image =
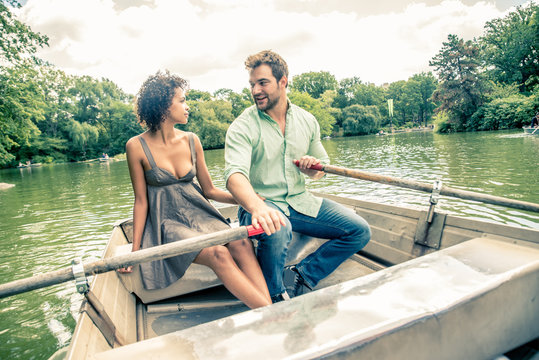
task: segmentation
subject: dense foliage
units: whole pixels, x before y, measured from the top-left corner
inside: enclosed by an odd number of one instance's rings
[[[311,112],[319,122],[322,136],[350,136],[376,133],[381,129],[424,126],[434,122],[440,132],[508,129],[527,125],[539,106],[539,7],[531,2],[527,7],[519,7],[505,17],[486,23],[483,38],[466,40],[450,34],[430,63],[438,77],[429,72],[416,74],[407,79],[380,86],[364,82],[358,77],[346,78],[339,81],[328,71],[310,72],[291,77],[289,96],[291,101]],[[9,167],[28,160],[35,162],[79,161],[99,157],[103,152],[112,156],[123,153],[126,140],[143,131],[133,112],[133,95],[126,94],[110,80],[68,75],[51,65],[42,63],[34,55],[39,47],[46,46],[48,39],[15,19],[8,6],[19,6],[16,0],[0,0],[0,167]],[[245,88],[239,94],[226,87],[211,93],[195,89],[189,90],[190,122],[182,128],[197,133],[206,149],[223,147],[227,127],[244,109],[253,104],[249,90]],[[393,99],[394,108],[393,117],[388,113],[387,99]]]
[[[444,113],[437,117],[438,132],[460,131],[493,130],[521,127],[529,124],[532,117],[539,109],[538,97],[539,71],[539,5],[530,2],[526,7],[520,6],[503,18],[486,22],[484,35],[480,39],[464,41],[455,35],[449,35],[438,54],[431,60],[430,65],[434,67],[440,82],[432,98],[440,104],[437,110]]]

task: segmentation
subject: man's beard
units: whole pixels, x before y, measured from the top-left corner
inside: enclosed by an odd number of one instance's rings
[[[279,98],[271,99],[266,94],[266,104],[263,106],[259,106],[258,102],[255,99],[255,103],[258,109],[262,111],[267,111],[272,109],[278,104],[279,100]]]

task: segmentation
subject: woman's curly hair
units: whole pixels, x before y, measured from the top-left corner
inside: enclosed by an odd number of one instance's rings
[[[169,113],[170,107],[177,88],[181,88],[184,92],[188,90],[188,82],[184,79],[176,75],[170,74],[167,69],[165,72],[158,71],[155,75],[151,75],[142,85],[137,95],[136,99],[135,108],[138,119],[140,123],[147,126],[152,133],[160,129],[161,124]]]

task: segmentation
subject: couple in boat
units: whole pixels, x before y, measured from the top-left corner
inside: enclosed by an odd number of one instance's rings
[[[252,309],[307,293],[349,257],[365,246],[370,239],[370,229],[366,221],[354,212],[330,200],[317,198],[306,191],[304,174],[317,180],[326,174],[309,167],[330,160],[321,143],[319,125],[313,115],[293,104],[287,99],[288,69],[286,62],[273,51],[262,51],[247,58],[245,65],[249,75],[250,88],[255,104],[247,109],[232,123],[227,131],[225,149],[225,180],[228,193],[214,186],[205,162],[201,142],[195,134],[176,129],[173,125],[187,123],[189,115],[187,100],[188,83],[174,74],[159,72],[146,80],[137,94],[136,111],[139,121],[147,127],[147,131],[130,139],[126,145],[127,160],[135,197],[133,213],[133,251],[226,229],[230,226],[208,200],[240,205],[238,215],[241,225],[252,225],[256,228],[262,227],[264,233],[256,236],[258,243],[256,254],[251,239],[240,240],[167,259],[140,264],[145,289],[158,289],[167,287],[181,277],[192,262],[210,267],[231,293]],[[329,240],[298,264],[284,267],[288,245],[292,238],[292,231]],[[131,272],[132,268],[123,268],[119,272]]]

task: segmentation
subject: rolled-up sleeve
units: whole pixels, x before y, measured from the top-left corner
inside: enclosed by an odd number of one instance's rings
[[[235,173],[242,173],[249,179],[251,163],[252,147],[252,140],[250,136],[250,130],[245,119],[238,121],[239,119],[231,124],[226,134],[225,147],[225,169],[224,176],[225,184],[227,183],[230,176]]]

